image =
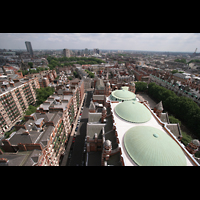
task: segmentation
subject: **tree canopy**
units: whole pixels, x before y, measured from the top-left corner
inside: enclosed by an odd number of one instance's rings
[[[51,87],[46,87],[44,88],[36,89],[36,93],[37,97],[36,95],[37,101],[37,105],[39,105],[43,103],[48,97],[54,93],[55,89]]]
[[[66,57],[57,58],[49,56],[48,55],[47,59],[49,63],[49,65],[48,65],[50,69],[54,69],[56,66],[60,67],[73,65],[74,64],[78,64],[82,65],[87,64],[99,64],[104,63],[106,62],[102,60],[97,58],[89,57],[91,58],[83,57],[68,57],[70,58]]]
[[[147,90],[147,83],[145,82],[135,82],[135,87],[137,92],[143,92]]]
[[[158,101],[162,101],[164,108],[168,110],[170,112],[176,117],[185,123],[186,126],[193,131],[196,136],[200,138],[200,109],[198,105],[191,99],[187,97],[181,96],[180,97],[176,95],[173,91],[167,89],[161,86],[159,86],[154,83],[150,83],[148,86],[148,94],[153,98]]]
[[[90,78],[94,78],[94,73],[93,73],[86,69],[85,71],[88,73]]]

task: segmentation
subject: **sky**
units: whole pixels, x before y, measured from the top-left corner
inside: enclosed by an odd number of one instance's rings
[[[197,47],[197,52],[200,52],[200,33],[0,33],[0,49],[26,49],[25,41],[30,41],[33,49],[65,49],[63,48],[72,49],[86,49],[84,48],[92,49],[96,48],[103,49],[129,50],[155,51],[161,51],[184,52],[194,52]]]

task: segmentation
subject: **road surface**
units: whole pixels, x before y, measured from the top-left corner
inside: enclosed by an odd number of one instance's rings
[[[92,92],[88,92],[87,95],[87,97],[85,101],[83,112],[81,118],[80,125],[79,123],[79,128],[78,128],[75,140],[75,142],[73,145],[72,143],[73,147],[71,154],[71,157],[67,163],[68,166],[80,166],[85,165],[84,160],[85,162],[85,153],[83,153],[84,149],[85,140],[86,134],[86,130],[88,119],[88,114],[90,102],[93,94]]]

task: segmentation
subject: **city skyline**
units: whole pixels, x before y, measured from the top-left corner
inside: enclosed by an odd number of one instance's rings
[[[96,48],[103,49],[129,50],[148,51],[159,51],[182,52],[194,52],[197,47],[197,53],[199,49],[200,33],[0,33],[0,49],[26,49],[24,41],[30,41],[32,45],[33,49],[62,49],[66,48],[71,49],[86,49],[84,48],[92,49]]]

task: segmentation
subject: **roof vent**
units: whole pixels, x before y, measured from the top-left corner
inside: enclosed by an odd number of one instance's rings
[[[154,133],[153,136],[156,138],[160,137],[157,135],[159,134]]]

